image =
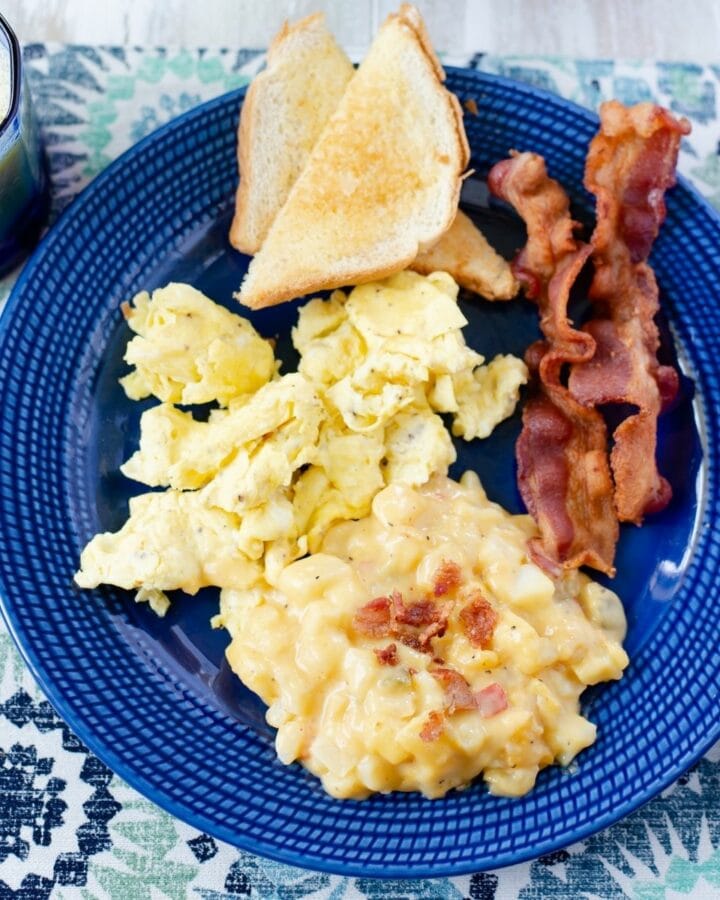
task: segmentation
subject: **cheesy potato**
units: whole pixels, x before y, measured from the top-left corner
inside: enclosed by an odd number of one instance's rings
[[[492,793],[516,797],[530,790],[540,769],[554,762],[566,765],[595,739],[595,726],[579,713],[579,698],[586,685],[619,678],[628,660],[621,645],[626,624],[619,598],[578,571],[567,572],[553,581],[528,558],[526,544],[537,531],[529,516],[512,516],[488,500],[475,474],[467,473],[459,483],[438,475],[419,488],[393,483],[375,495],[370,516],[334,525],[325,535],[317,553],[284,566],[273,586],[259,583],[247,590],[223,589],[219,621],[233,636],[227,655],[234,672],[268,704],[267,721],[277,729],[276,748],[282,762],[299,761],[318,776],[331,796],[360,799],[374,792],[417,791],[437,798],[482,774]]]
[[[271,347],[244,318],[222,308],[191,287],[178,284],[137,296],[125,314],[136,335],[128,345],[125,359],[136,368],[121,381],[130,398],[152,395],[164,401],[142,413],[140,447],[122,467],[123,474],[145,485],[168,491],[143,495],[131,501],[129,519],[118,533],[97,535],[83,551],[76,582],[85,588],[107,583],[138,590],[137,598],[163,613],[168,606],[165,590],[182,589],[191,594],[209,583],[224,588],[248,583],[251,574],[272,583],[286,564],[318,549],[326,532],[335,522],[361,518],[369,514],[373,497],[388,484],[420,485],[455,462],[456,452],[439,412],[454,414],[454,429],[466,438],[488,435],[499,421],[511,414],[528,373],[522,360],[501,356],[485,367],[481,356],[466,346],[461,329],[467,323],[457,304],[458,285],[444,272],[424,277],[405,271],[387,279],[311,301],[300,310],[293,338],[301,357],[297,372],[280,375]],[[174,404],[217,402],[206,422]]]

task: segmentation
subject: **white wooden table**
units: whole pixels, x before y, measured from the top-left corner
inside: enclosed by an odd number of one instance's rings
[[[436,49],[451,54],[480,50],[500,54],[562,55],[576,57],[683,59],[700,62],[718,62],[720,55],[720,2],[714,0],[501,0],[415,0],[426,17]],[[16,29],[22,41],[57,41],[77,43],[221,47],[266,45],[285,17],[294,19],[317,9],[326,9],[331,26],[343,45],[359,56],[386,14],[400,4],[398,0],[181,0],[0,0],[0,10]]]

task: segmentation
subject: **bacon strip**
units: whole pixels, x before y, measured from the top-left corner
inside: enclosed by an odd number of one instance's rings
[[[512,266],[528,297],[537,301],[544,341],[530,348],[525,359],[536,374],[534,395],[524,407],[522,432],[516,446],[519,488],[526,506],[538,524],[541,536],[530,541],[529,550],[535,561],[552,574],[586,564],[610,575],[614,574],[613,559],[619,531],[612,500],[612,484],[607,456],[607,437],[605,423],[598,412],[579,403],[562,382],[563,369],[569,364],[580,364],[593,358],[596,342],[590,334],[574,329],[566,314],[570,290],[591,252],[591,247],[576,240],[567,196],[558,183],[548,177],[543,158],[534,153],[515,154],[494,166],[487,180],[492,193],[513,205],[526,224],[529,239]]]
[[[659,307],[657,282],[646,260],[665,216],[664,192],[675,183],[675,170],[681,138],[691,130],[686,119],[677,120],[666,110],[646,102],[627,109],[615,100],[600,106],[601,130],[590,144],[585,173],[585,185],[597,198],[597,222],[591,241],[596,272],[589,292],[598,317],[584,328],[598,346],[593,359],[580,361],[572,368],[568,386],[578,401],[588,407],[611,403],[629,404],[638,408],[615,429],[611,461],[615,484],[615,504],[619,520],[641,524],[644,515],[664,508],[672,497],[671,487],[656,469],[657,417],[678,390],[678,375],[671,367],[659,366],[656,354],[660,342],[654,319]]]

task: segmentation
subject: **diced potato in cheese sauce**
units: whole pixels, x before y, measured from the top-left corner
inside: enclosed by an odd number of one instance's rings
[[[575,570],[553,581],[527,558],[526,541],[536,528],[528,516],[512,516],[488,501],[475,475],[467,473],[459,483],[438,475],[420,488],[392,484],[375,496],[371,515],[359,521],[339,523],[328,531],[316,554],[286,566],[274,587],[251,592],[226,589],[222,592],[220,621],[233,637],[227,657],[240,678],[268,704],[267,720],[277,728],[276,749],[285,764],[298,759],[320,778],[332,796],[362,798],[375,791],[422,791],[427,797],[439,797],[482,773],[492,793],[517,797],[531,789],[540,769],[556,761],[565,765],[595,740],[595,726],[580,714],[579,697],[587,685],[620,677],[628,659],[620,643],[624,634],[624,615],[618,597]],[[448,625],[422,652],[391,635],[369,635],[358,628],[357,613],[373,598],[387,598],[397,591],[408,605],[432,599],[448,607]],[[505,698],[505,706],[489,716],[474,708],[453,710],[435,673],[441,668],[455,671],[476,695],[489,690]],[[462,611],[481,596],[496,618],[488,643],[480,648],[471,641]],[[458,579],[439,599],[433,593],[436,573],[449,563],[457,567]],[[395,645],[395,664],[383,664],[380,657],[390,642]],[[428,738],[427,723],[438,720],[437,734]]]

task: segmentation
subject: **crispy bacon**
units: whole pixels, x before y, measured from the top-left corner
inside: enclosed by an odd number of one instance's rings
[[[438,605],[432,598],[406,605],[400,591],[393,591],[389,597],[377,597],[356,611],[353,621],[355,629],[362,634],[377,638],[388,637],[393,638],[420,652],[432,652],[431,641],[433,637],[441,636],[446,632],[451,604]]]
[[[445,694],[447,712],[451,715],[457,710],[467,710],[475,708],[475,697],[471,688],[463,676],[457,670],[447,667],[439,667],[430,671],[432,675],[441,685]]]
[[[678,377],[672,368],[657,364],[659,339],[654,317],[659,307],[657,282],[646,260],[665,216],[664,192],[675,183],[675,170],[681,138],[691,130],[687,119],[676,120],[668,111],[646,102],[627,109],[615,100],[600,106],[601,130],[590,144],[585,173],[585,185],[597,198],[597,223],[591,240],[595,273],[590,292],[597,318],[586,325],[585,332],[595,340],[598,350],[591,360],[578,361],[571,371],[569,386],[574,396],[588,408],[609,403],[627,404],[638,408],[615,429],[611,463],[615,484],[615,504],[619,520],[641,523],[645,514],[662,509],[672,497],[670,486],[656,469],[656,418],[677,392]]]
[[[487,649],[491,646],[494,630],[497,623],[497,615],[491,604],[479,593],[472,601],[461,610],[459,617],[460,623],[468,639],[473,646],[483,649]]]
[[[438,609],[436,604],[431,600],[419,601],[408,606],[403,603],[402,595],[398,592],[394,592],[391,598],[393,605],[395,620],[398,623],[418,627],[430,625],[436,620]]]
[[[423,652],[431,652],[432,648],[430,643],[433,637],[441,637],[446,633],[451,604],[446,604],[438,609],[437,615],[436,619],[425,628],[421,633],[419,637],[420,644]]]
[[[525,359],[535,375],[534,393],[523,411],[523,428],[516,446],[519,488],[526,506],[538,524],[541,536],[530,541],[529,550],[535,561],[552,574],[586,564],[614,575],[613,560],[619,525],[612,504],[612,484],[608,462],[606,428],[600,413],[579,403],[563,383],[563,370],[570,364],[578,364],[592,359],[596,343],[590,334],[574,329],[566,314],[570,290],[592,250],[573,236],[576,225],[570,215],[568,198],[558,183],[549,178],[542,157],[532,153],[514,154],[491,169],[488,181],[491,191],[514,206],[527,225],[528,241],[512,266],[528,297],[536,300],[545,341],[531,347]]]
[[[435,711],[431,711],[419,735],[424,742],[431,742],[437,740],[443,732],[444,728],[444,719],[442,713]]]
[[[396,590],[391,596],[394,623],[393,628],[393,635],[406,645],[421,652],[431,652],[431,639],[436,636],[441,637],[446,631],[450,609],[448,604],[439,606],[431,598],[408,605],[405,604],[400,593]],[[403,626],[423,629],[418,633],[414,632]]]
[[[430,652],[430,648],[426,647],[422,644],[418,635],[405,631],[394,632],[394,635],[398,640],[406,646],[418,652]]]
[[[454,669],[447,667],[430,670],[432,675],[439,681],[445,693],[447,714],[452,715],[455,711],[477,709],[483,718],[489,718],[506,709],[508,705],[506,694],[503,687],[498,683],[493,683],[480,691],[474,692],[464,677]]]
[[[373,650],[380,664],[383,665],[393,666],[397,665],[399,661],[397,651],[397,645],[394,643],[390,643],[384,648]]]
[[[462,584],[462,579],[461,570],[457,563],[447,560],[443,560],[442,564],[435,573],[433,583],[433,592],[436,597],[440,597]]]
[[[388,636],[390,632],[391,622],[391,606],[390,599],[386,597],[378,597],[363,606],[356,611],[353,622],[355,629],[362,634],[378,638]]]

